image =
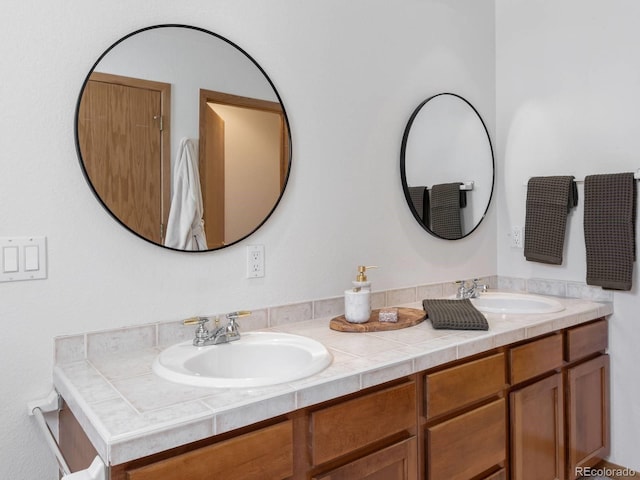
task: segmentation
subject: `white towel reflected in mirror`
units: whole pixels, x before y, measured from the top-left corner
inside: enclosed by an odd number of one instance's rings
[[[196,150],[193,141],[184,137],[180,142],[172,174],[172,194],[169,215],[164,243],[166,247],[183,250],[207,250],[207,244],[204,230],[203,209],[203,204]]]

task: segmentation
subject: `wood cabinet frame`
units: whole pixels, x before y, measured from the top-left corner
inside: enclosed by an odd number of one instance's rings
[[[456,445],[467,425],[481,430],[470,442],[483,443],[481,423],[487,418],[495,434],[476,451],[482,453],[469,475],[490,480],[517,479],[518,466],[509,459],[519,457],[518,449],[526,444],[516,440],[518,420],[514,405],[526,394],[557,391],[558,402],[554,411],[559,423],[554,439],[561,447],[564,459],[558,462],[565,466],[559,479],[575,480],[575,466],[595,466],[609,450],[609,359],[605,352],[606,321],[602,319],[557,332],[505,346],[408,376],[262,422],[123,464],[110,467],[110,480],[132,480],[130,473],[204,447],[219,451],[224,443],[234,446],[233,439],[243,435],[254,439],[254,432],[264,432],[286,424],[291,433],[291,475],[288,480],[336,480],[397,475],[403,480],[442,480],[427,477],[431,467],[433,442],[447,439],[437,448],[446,453],[446,445]],[[72,469],[86,468],[95,457],[95,451],[71,412],[65,408],[60,415],[60,444]],[[489,366],[500,370],[479,376],[483,385],[465,387],[465,400],[452,403],[447,410],[446,393],[453,395],[461,388],[460,378],[472,382],[476,366]],[[577,452],[578,439],[588,427],[585,421],[598,421],[597,435],[588,436],[593,447],[587,452]],[[544,358],[547,352],[552,352],[553,361],[542,368],[529,368],[526,364],[529,358]],[[426,401],[432,393],[439,399],[435,415]],[[597,398],[595,404],[585,392],[585,388],[595,390]],[[329,420],[341,428],[325,430],[323,424]],[[563,352],[564,360],[558,364],[557,345]],[[513,368],[514,360],[521,363],[522,368]],[[287,437],[278,428],[278,439]],[[579,382],[588,378],[587,388]],[[449,457],[451,462],[459,461],[454,455]],[[482,452],[489,444],[491,453]],[[491,388],[486,388],[487,378],[491,381]]]

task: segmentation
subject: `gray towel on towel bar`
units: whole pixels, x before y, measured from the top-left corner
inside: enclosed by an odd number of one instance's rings
[[[458,239],[462,237],[462,224],[460,204],[460,182],[456,183],[438,184],[432,186],[431,191],[430,200],[431,230],[437,235],[446,239]]]
[[[425,222],[425,194],[428,195],[427,190],[425,186],[417,186],[413,187],[408,187],[409,195],[415,211],[423,222]]]
[[[617,174],[591,175],[585,178],[584,228],[587,266],[586,281],[588,285],[600,286],[606,289],[631,291],[632,283],[633,265],[635,257],[636,180],[633,173],[619,173]]]
[[[567,217],[568,212],[577,205],[577,188],[573,176],[550,176],[546,177],[532,177],[527,184],[526,212],[524,242],[524,253],[526,260],[550,264],[562,265]]]
[[[479,330],[488,330],[488,323],[484,315],[476,309],[469,299],[424,299],[422,303],[427,315],[435,329]]]

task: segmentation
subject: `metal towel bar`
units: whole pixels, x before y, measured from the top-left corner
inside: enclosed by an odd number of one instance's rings
[[[640,169],[637,169],[634,174],[634,178],[637,180],[640,180]],[[584,178],[582,179],[575,179],[574,182],[577,183],[584,183]],[[528,180],[532,177],[529,177],[523,184],[523,186],[528,186]]]
[[[465,191],[472,191],[474,188],[474,181],[463,181],[465,182],[460,182],[460,190]],[[428,186],[426,190],[430,190],[433,188]],[[453,183],[455,182],[450,182]]]
[[[59,394],[54,390],[45,398],[28,403],[27,407],[29,416],[33,416],[43,432],[46,441],[53,453],[58,464],[59,470],[63,475],[61,480],[107,480],[107,470],[105,464],[98,455],[87,469],[72,473],[67,463],[51,430],[44,417],[44,412],[50,412],[59,411],[61,407],[61,399]]]

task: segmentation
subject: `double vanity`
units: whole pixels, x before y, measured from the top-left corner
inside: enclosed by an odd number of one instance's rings
[[[608,369],[606,316],[612,314],[612,304],[579,299],[489,292],[476,300],[478,308],[486,311],[489,331],[435,330],[428,320],[410,328],[382,332],[346,333],[329,329],[330,316],[283,324],[243,334],[237,342],[198,348],[191,345],[194,328],[157,325],[57,339],[54,384],[66,404],[60,413],[60,444],[74,470],[86,468],[97,454],[108,467],[111,480],[131,480],[192,478],[347,479],[370,478],[399,479],[518,479],[575,478],[575,467],[593,465],[608,453]],[[167,327],[183,333],[182,343],[173,347],[165,340]],[[259,358],[267,350],[271,365]],[[419,302],[396,306],[421,308]],[[225,363],[207,370],[213,361]]]
[[[98,457],[107,467],[110,480],[245,479],[387,480],[574,479],[577,466],[592,466],[608,453],[608,368],[606,316],[612,314],[612,304],[586,300],[489,291],[471,301],[487,316],[489,331],[434,329],[429,320],[404,329],[350,333],[329,329],[331,318],[344,313],[343,297],[255,311],[265,322],[232,323],[208,333],[202,320],[150,325],[57,338],[53,385],[64,401],[59,416],[59,443],[73,471],[85,469]],[[291,134],[282,99],[264,70],[242,48],[212,32],[184,25],[158,25],[138,30],[118,40],[99,57],[85,79],[77,104],[75,134],[81,169],[97,199],[122,227],[153,245],[179,251],[217,250],[240,242],[261,227],[280,203],[291,169]],[[487,127],[475,107],[458,94],[442,93],[429,96],[411,115],[402,140],[400,167],[402,187],[409,209],[420,226],[439,239],[458,240],[471,234],[482,223],[492,198],[495,178],[493,149]],[[225,153],[234,143],[220,132],[231,130],[230,110],[239,107],[272,114],[277,124],[267,178],[254,167],[246,167],[256,185],[244,182],[237,201],[225,194]],[[170,195],[176,191],[174,167],[189,163],[197,174],[193,208],[182,208]],[[374,292],[381,306],[421,309],[430,286],[412,288],[409,298]],[[129,110],[118,107],[134,93],[144,99],[126,105],[146,119],[150,139],[136,137],[137,123],[128,124]],[[223,228],[238,206],[253,213],[251,221],[232,231]],[[247,195],[268,183],[271,196],[247,203]],[[184,63],[168,68],[164,52],[185,49],[174,58]],[[200,240],[183,246],[168,240],[174,236]],[[171,235],[173,222],[190,228]],[[199,143],[198,155],[185,147]],[[149,159],[146,168],[139,168],[139,158]],[[170,221],[181,214],[190,222]]]

